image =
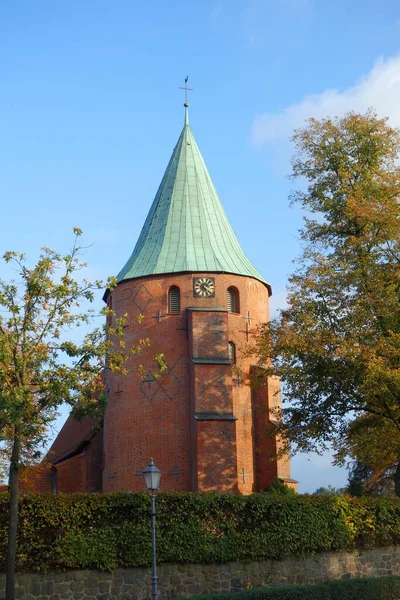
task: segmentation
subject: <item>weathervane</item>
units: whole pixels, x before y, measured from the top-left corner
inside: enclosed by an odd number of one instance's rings
[[[187,108],[189,107],[188,98],[188,91],[193,91],[193,89],[187,87],[188,77],[189,76],[186,76],[185,81],[185,86],[183,87],[180,86],[179,89],[181,89],[185,90],[185,105],[184,103],[185,108]]]

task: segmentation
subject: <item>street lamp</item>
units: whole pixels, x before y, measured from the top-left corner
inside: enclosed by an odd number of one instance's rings
[[[155,503],[157,492],[159,491],[159,487],[161,472],[155,465],[152,457],[148,466],[143,472],[147,490],[150,496],[151,502],[151,520],[152,542],[152,600],[157,600],[158,590],[158,578],[156,572],[156,544]]]

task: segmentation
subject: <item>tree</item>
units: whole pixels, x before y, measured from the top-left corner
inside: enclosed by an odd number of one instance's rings
[[[400,454],[400,440],[397,429],[391,421],[381,419],[375,415],[366,414],[353,420],[349,425],[346,435],[341,441],[341,446],[335,456],[335,464],[343,464],[350,458],[348,465],[349,470],[348,487],[348,493],[355,496],[368,495],[390,494],[394,492],[394,475]]]
[[[123,338],[124,319],[114,319],[114,327],[98,327],[87,333],[79,343],[71,339],[78,327],[90,325],[96,315],[89,305],[94,299],[94,292],[103,286],[101,281],[90,282],[77,276],[85,264],[80,261],[81,248],[77,244],[81,231],[75,227],[75,241],[71,253],[64,257],[48,248],[44,248],[34,268],[27,268],[24,254],[9,251],[2,257],[16,273],[16,280],[8,282],[0,279],[0,438],[10,449],[9,485],[10,497],[7,561],[6,600],[14,599],[16,545],[18,521],[18,476],[21,460],[46,439],[47,429],[56,416],[58,407],[66,401],[72,408],[73,414],[79,418],[86,414],[96,415],[104,409],[105,399],[104,369],[126,373],[128,358],[133,354],[139,354],[144,345],[149,345],[149,339],[140,340],[137,346],[126,348]],[[116,283],[111,278],[107,284],[111,289]],[[113,312],[105,308],[102,314],[110,316]],[[160,354],[158,361],[163,368],[163,358]]]
[[[351,113],[338,119],[309,120],[306,127],[295,132],[294,139],[296,153],[292,162],[293,169],[292,178],[308,182],[306,186],[293,194],[292,199],[308,212],[301,233],[303,248],[294,273],[290,278],[287,306],[274,321],[259,327],[254,336],[254,346],[247,352],[256,356],[259,365],[267,365],[267,373],[279,375],[282,380],[284,397],[289,403],[282,413],[281,433],[286,437],[287,447],[304,451],[320,450],[332,443],[339,451],[342,441],[348,441],[352,421],[357,418],[360,426],[368,426],[372,417],[384,431],[390,428],[399,463],[400,418],[400,170],[397,161],[400,148],[400,131],[389,126],[387,119],[379,119],[374,112],[369,111],[364,115]],[[397,466],[396,493],[400,495],[400,472]]]
[[[263,492],[275,496],[280,497],[278,496],[296,495],[295,490],[291,488],[280,480],[278,477],[275,477],[271,483],[264,488]]]
[[[345,488],[336,488],[330,485],[327,486],[329,487],[320,487],[315,490],[314,494],[319,495],[336,496],[345,494],[348,490]]]
[[[370,478],[373,474],[372,470],[368,467],[357,461],[355,461],[349,467],[350,471],[349,473],[347,491],[351,496],[360,497],[364,495],[371,495],[371,490],[366,488],[366,482],[368,482]]]

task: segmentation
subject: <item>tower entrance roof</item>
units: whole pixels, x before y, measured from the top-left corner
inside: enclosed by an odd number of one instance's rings
[[[163,274],[181,272],[224,272],[253,277],[266,284],[265,280],[246,257],[232,229],[188,123],[187,110],[186,106],[185,123],[143,227],[139,238],[131,256],[118,275],[118,281],[155,274]]]

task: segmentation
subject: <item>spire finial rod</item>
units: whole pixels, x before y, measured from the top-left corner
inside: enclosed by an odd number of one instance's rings
[[[185,86],[183,87],[180,86],[179,89],[181,89],[185,90],[185,101],[184,105],[185,109],[185,123],[188,124],[188,109],[189,105],[188,100],[188,91],[193,91],[193,89],[188,87],[187,88],[188,77],[187,75],[184,81],[185,81]]]

